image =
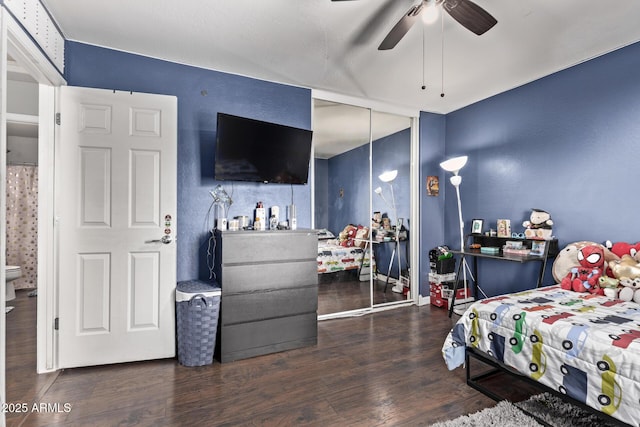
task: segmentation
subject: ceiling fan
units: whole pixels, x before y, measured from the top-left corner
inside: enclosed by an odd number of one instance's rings
[[[388,50],[394,48],[409,30],[424,10],[428,7],[435,7],[441,4],[446,12],[460,24],[477,35],[482,35],[496,24],[497,20],[490,14],[482,8],[470,0],[421,0],[419,3],[411,7],[391,30],[379,46],[377,50]],[[334,1],[346,1],[344,0],[331,0]]]

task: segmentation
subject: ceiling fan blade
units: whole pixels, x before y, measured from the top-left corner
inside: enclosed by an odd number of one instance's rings
[[[481,7],[469,0],[445,0],[443,4],[444,9],[449,13],[449,15],[466,28],[476,34],[481,35],[493,27],[497,23],[496,19]]]
[[[382,42],[378,48],[378,50],[389,50],[396,46],[399,41],[400,41],[413,25],[424,8],[423,2],[420,2],[418,5],[412,6],[391,30]]]

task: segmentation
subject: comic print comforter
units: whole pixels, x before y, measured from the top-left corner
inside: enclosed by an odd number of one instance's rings
[[[344,270],[353,270],[370,266],[370,252],[366,251],[359,247],[346,247],[332,244],[326,241],[320,241],[318,246],[317,267],[318,274],[327,273],[331,273]],[[362,259],[364,255],[364,260]]]
[[[469,307],[447,336],[442,350],[445,361],[450,370],[465,364],[465,347],[474,347],[526,376],[624,422],[636,426],[640,425],[640,304],[564,290],[556,285],[544,288],[480,300]]]

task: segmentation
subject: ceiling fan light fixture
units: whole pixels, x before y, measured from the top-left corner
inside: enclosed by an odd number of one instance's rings
[[[498,21],[485,10],[470,0],[420,0],[420,2],[410,8],[394,26],[384,39],[377,50],[386,50],[393,49],[397,44],[405,35],[419,18],[422,13],[423,16],[432,9],[436,9],[436,6],[442,5],[445,11],[455,20],[467,29],[478,35],[480,35],[492,28]]]
[[[427,6],[422,13],[422,19],[425,24],[432,24],[436,22],[439,16],[439,11],[435,2],[430,2]]]

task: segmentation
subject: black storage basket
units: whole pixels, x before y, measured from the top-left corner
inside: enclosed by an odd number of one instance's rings
[[[213,356],[215,348],[221,294],[221,290],[219,286],[200,281],[195,280],[178,283],[176,290],[176,314],[178,357],[179,363],[185,366],[201,366],[213,363]]]

